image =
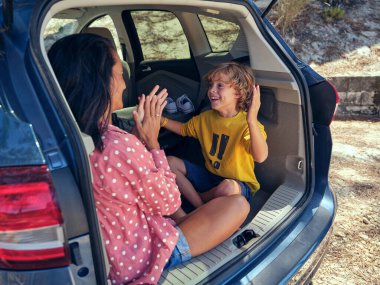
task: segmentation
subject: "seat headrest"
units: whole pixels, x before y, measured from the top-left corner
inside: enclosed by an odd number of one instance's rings
[[[86,27],[80,32],[82,33],[86,33],[95,34],[105,38],[111,41],[114,47],[116,47],[112,34],[109,29],[102,27]]]

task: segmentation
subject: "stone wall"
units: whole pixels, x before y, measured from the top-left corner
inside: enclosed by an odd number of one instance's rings
[[[340,98],[340,103],[337,111],[337,115],[368,115],[378,117],[380,117],[380,77],[362,76],[364,77],[333,77],[327,79],[337,88]]]

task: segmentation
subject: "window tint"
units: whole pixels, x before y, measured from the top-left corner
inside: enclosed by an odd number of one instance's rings
[[[109,15],[102,16],[104,17],[99,18],[90,24],[89,27],[103,27],[108,29],[111,33],[115,44],[117,49],[118,55],[119,53],[120,58],[123,58],[120,44],[116,28],[112,19]]]
[[[189,46],[181,25],[179,21],[173,13],[162,11],[133,11],[131,14],[136,27],[137,32],[141,45],[144,60],[161,60],[184,59],[190,58]]]
[[[75,32],[75,31],[78,26],[78,21],[75,19],[64,19],[52,18],[48,23],[45,30],[43,35],[44,39],[45,48],[48,50],[55,42],[61,38],[62,38]]]
[[[199,18],[205,31],[207,37],[211,48],[213,52],[221,52],[230,51],[237,38],[239,34],[240,28],[237,24],[227,21],[211,17],[204,16],[199,14]]]

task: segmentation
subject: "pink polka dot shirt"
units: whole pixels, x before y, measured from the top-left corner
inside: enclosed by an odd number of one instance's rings
[[[178,231],[173,227],[174,221],[163,216],[172,214],[181,206],[180,193],[175,182],[175,174],[171,172],[164,151],[156,149],[149,151],[135,136],[111,125],[102,138],[105,146],[103,152],[96,150],[89,156],[93,175],[93,186],[98,218],[109,261],[111,267],[109,277],[112,284],[156,284],[168,259],[169,259],[178,239]]]

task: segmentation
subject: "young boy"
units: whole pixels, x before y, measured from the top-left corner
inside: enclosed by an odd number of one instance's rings
[[[184,123],[161,117],[161,126],[179,135],[193,137],[199,140],[205,161],[205,166],[199,166],[176,157],[168,157],[169,164],[172,170],[176,175],[176,181],[182,194],[194,207],[198,207],[210,200],[222,196],[237,195],[244,195],[249,202],[251,194],[258,190],[260,186],[254,174],[254,162],[262,162],[268,157],[268,150],[264,128],[257,118],[260,105],[260,88],[255,83],[255,79],[252,71],[249,67],[233,62],[220,65],[204,76],[209,83],[208,96],[211,103],[211,110],[206,111]]]

